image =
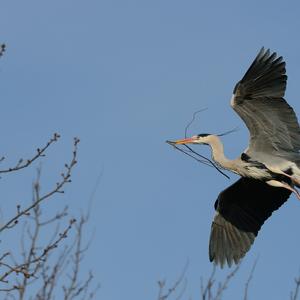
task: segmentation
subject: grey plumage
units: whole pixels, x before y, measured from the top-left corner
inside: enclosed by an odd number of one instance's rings
[[[250,139],[249,146],[246,152],[247,157],[253,157],[261,162],[272,166],[284,159],[288,159],[297,163],[299,159],[300,141],[300,130],[297,118],[293,110],[283,98],[285,92],[287,79],[284,59],[262,48],[242,79],[235,86],[231,105],[245,123],[250,133]],[[274,188],[262,182],[247,178],[242,178],[221,193],[218,198],[216,208],[217,212],[212,225],[209,248],[209,259],[222,266],[226,263],[231,266],[232,262],[238,262],[250,248],[260,228],[266,219],[287,200],[291,192],[281,188]],[[215,246],[220,243],[222,238],[225,249],[221,249]]]
[[[292,191],[300,199],[300,194],[295,187],[300,187],[300,129],[297,118],[292,108],[284,99],[287,79],[285,65],[283,58],[262,48],[241,80],[236,84],[231,101],[231,105],[245,123],[250,133],[249,146],[239,158],[232,160],[225,157],[222,143],[219,136],[210,134],[200,134],[170,143],[174,145],[181,144],[203,144],[211,146],[213,159],[219,166],[242,176],[239,180],[219,194],[218,198],[215,204],[216,214],[212,223],[209,246],[209,259],[222,267],[226,264],[231,265],[240,261],[249,250],[263,224],[289,197]]]
[[[270,54],[270,50],[265,50],[262,48],[241,81],[238,82],[234,90],[234,95],[231,103],[233,108],[246,124],[250,132],[250,141],[247,153],[251,156],[258,158],[258,154],[261,162],[265,162],[264,159],[268,159],[262,154],[267,152],[267,156],[273,155],[286,158],[292,156],[294,159],[293,152],[298,154],[300,147],[300,130],[297,118],[293,110],[283,98],[285,92],[287,79],[285,65],[282,57],[276,58],[276,53]]]

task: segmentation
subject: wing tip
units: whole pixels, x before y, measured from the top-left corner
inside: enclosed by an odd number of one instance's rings
[[[216,265],[218,265],[222,268],[227,265],[230,268],[234,264],[238,264],[248,251],[253,243],[255,238],[255,234],[251,232],[244,232],[238,229],[231,224],[227,221],[217,212],[217,213],[212,224],[210,239],[209,244],[209,260]]]
[[[268,48],[262,47],[258,53],[243,77],[235,86],[233,92],[235,96],[240,97],[247,97],[251,99],[253,97],[261,97],[265,96],[279,98],[283,97],[285,92],[287,79],[285,66],[286,66],[285,62],[282,56],[277,56],[277,52],[273,52]]]

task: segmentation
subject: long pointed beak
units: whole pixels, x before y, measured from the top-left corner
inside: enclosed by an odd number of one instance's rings
[[[172,144],[186,144],[193,143],[195,142],[195,138],[193,136],[192,138],[188,138],[174,141],[167,141],[167,143]]]

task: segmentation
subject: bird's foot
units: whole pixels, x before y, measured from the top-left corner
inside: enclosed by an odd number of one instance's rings
[[[296,176],[291,176],[291,179],[293,183],[294,184],[298,187],[300,187],[300,180],[295,177]]]
[[[300,179],[298,179],[295,175],[291,175],[286,173],[280,169],[278,168],[276,168],[268,167],[269,170],[275,173],[284,175],[285,176],[291,179],[292,183],[298,187],[300,187]]]
[[[299,201],[300,199],[300,194],[298,190],[294,188],[293,188],[289,185],[285,183],[282,183],[282,187],[287,189],[294,193],[298,199]]]
[[[289,185],[289,184],[275,180],[270,180],[266,182],[268,184],[275,187],[279,187],[284,188],[288,190],[289,190],[294,193],[299,200],[300,200],[300,195],[299,191]]]

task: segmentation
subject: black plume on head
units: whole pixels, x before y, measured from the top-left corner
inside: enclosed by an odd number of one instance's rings
[[[198,137],[205,137],[211,135],[206,133],[204,134],[198,134]]]

